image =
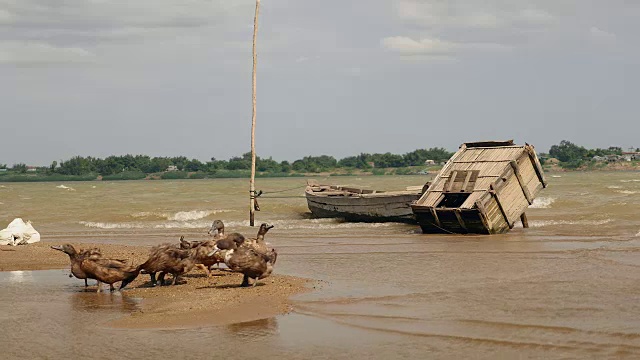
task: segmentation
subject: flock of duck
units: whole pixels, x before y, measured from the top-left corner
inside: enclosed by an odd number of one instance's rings
[[[253,287],[261,279],[268,277],[272,273],[277,257],[276,249],[268,249],[264,239],[266,233],[274,226],[265,223],[261,224],[256,238],[248,238],[237,232],[225,234],[224,223],[220,220],[215,220],[208,232],[212,239],[200,241],[186,241],[182,235],[179,243],[164,243],[151,248],[148,259],[140,265],[133,265],[122,259],[104,258],[98,248],[85,249],[78,251],[70,244],[58,245],[50,248],[66,253],[69,257],[71,262],[71,274],[79,279],[84,279],[86,288],[88,279],[95,279],[98,283],[98,292],[100,292],[102,283],[110,284],[110,291],[114,291],[114,283],[121,282],[119,291],[130,283],[141,273],[149,274],[152,286],[165,285],[164,278],[166,274],[172,274],[172,284],[175,285],[179,277],[195,268],[203,269],[209,278],[214,265],[219,269],[221,263],[226,264],[230,271],[241,273],[245,276],[240,286],[245,287],[250,286],[249,280],[253,279]]]

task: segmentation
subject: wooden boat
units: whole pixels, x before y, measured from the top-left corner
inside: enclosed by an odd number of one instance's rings
[[[525,211],[542,189],[547,188],[547,182],[533,145],[515,145],[511,139],[507,141],[492,141],[470,142],[462,144],[459,149],[449,160],[433,181],[431,185],[416,202],[410,204],[423,233],[464,233],[497,234],[504,233],[513,228],[516,221],[521,220],[524,228],[528,227]]]
[[[416,223],[415,217],[410,206],[411,203],[419,198],[428,185],[408,187],[404,190],[394,191],[384,191],[364,189],[343,186],[327,185],[318,184],[309,180],[305,192],[308,206],[314,217],[321,218],[343,218],[347,221],[360,222],[393,222]]]

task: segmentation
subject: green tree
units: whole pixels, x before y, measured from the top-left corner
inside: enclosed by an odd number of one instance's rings
[[[557,159],[562,162],[575,162],[583,160],[588,156],[588,150],[581,146],[578,146],[567,140],[562,140],[559,145],[552,145],[549,151],[549,155]]]
[[[13,171],[21,173],[26,173],[27,169],[27,165],[23,163],[13,164],[12,169]]]

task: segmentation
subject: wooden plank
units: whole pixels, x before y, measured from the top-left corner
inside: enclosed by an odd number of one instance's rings
[[[523,227],[524,228],[529,228],[528,220],[526,216],[526,213],[522,213],[520,217]]]
[[[483,224],[487,230],[488,231],[490,231],[490,225],[488,219],[487,212],[486,208],[481,200],[477,200],[475,204],[479,212],[479,214]]]
[[[456,209],[455,211],[455,215],[458,221],[458,222],[462,228],[466,231],[468,231],[468,230],[463,219],[461,215],[461,213],[460,209]]]
[[[436,221],[436,225],[439,227],[443,226],[442,225],[437,214],[437,213],[436,209],[432,207],[430,210],[435,221]]]
[[[509,221],[508,216],[500,200],[497,191],[496,193],[496,189],[493,184],[491,185],[490,186],[490,192],[494,197],[503,216],[506,222],[509,226],[509,228],[513,228],[513,224]]]
[[[536,174],[538,177],[543,186],[543,188],[546,188],[547,184],[546,180],[542,171],[542,167],[539,161],[538,160],[537,155],[535,155],[535,150],[530,146],[529,145],[526,149],[529,157],[532,163],[535,170]]]
[[[514,160],[510,162],[510,163],[513,169],[515,175],[518,181],[526,199],[530,206],[534,200],[529,192],[527,185],[524,181],[520,173],[518,163]]]
[[[473,173],[473,171],[468,171],[464,181],[462,187],[460,191],[464,192],[465,191],[471,177]]]
[[[452,173],[452,174],[449,179],[448,187],[446,191],[449,192],[451,191],[457,175],[458,171],[456,170],[455,169]]]

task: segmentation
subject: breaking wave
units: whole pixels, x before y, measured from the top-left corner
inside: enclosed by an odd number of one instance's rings
[[[613,221],[612,219],[606,219],[602,220],[541,220],[531,221],[530,224],[531,227],[543,227],[547,226],[568,225],[591,225],[596,226],[605,224],[609,223]]]
[[[71,187],[67,187],[67,186],[61,184],[61,185],[56,186],[56,188],[65,189],[69,191],[75,191],[75,189]]]
[[[607,186],[608,189],[619,189],[623,188],[621,186],[613,185],[611,186]]]
[[[90,228],[109,229],[181,229],[188,229],[207,228],[211,225],[209,221],[175,221],[158,224],[153,224],[137,222],[129,223],[115,223],[97,222],[81,221],[78,223]]]
[[[640,182],[640,179],[627,179],[625,180],[621,180],[619,181],[625,183],[634,182]]]
[[[640,191],[623,190],[616,190],[617,193],[624,194],[636,194],[640,193]]]
[[[394,223],[362,223],[342,222],[336,219],[316,219],[290,220],[270,220],[264,221],[280,229],[292,230],[299,229],[341,229],[364,228],[377,228],[394,226]],[[101,222],[81,221],[78,223],[88,228],[109,229],[208,229],[211,224],[209,220],[204,219],[193,221],[168,221],[160,223],[142,222],[127,222],[117,223]],[[245,221],[225,221],[225,227],[230,229],[249,226],[249,220]]]
[[[182,222],[197,220],[202,219],[208,216],[215,214],[223,213],[233,211],[231,210],[220,209],[222,210],[202,210],[180,211],[175,213],[163,212],[140,212],[132,214],[131,213],[131,217],[136,218],[152,218],[168,220],[173,221],[184,221]]]
[[[634,236],[639,237],[640,237],[640,231]]]
[[[531,208],[537,208],[541,209],[546,208],[550,208],[553,203],[555,202],[556,198],[550,197],[539,197],[534,199],[533,203],[528,207]]]

